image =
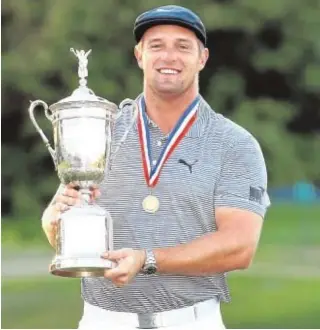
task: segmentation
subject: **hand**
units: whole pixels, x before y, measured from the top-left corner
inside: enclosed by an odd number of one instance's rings
[[[42,219],[42,227],[51,245],[54,246],[55,239],[58,221],[59,221],[61,213],[66,211],[72,206],[80,203],[81,193],[77,190],[77,186],[69,183],[61,193],[57,193],[52,202],[43,214]],[[100,192],[96,186],[91,189],[91,199],[94,200],[100,196]]]
[[[122,287],[127,284],[139,273],[143,266],[145,262],[146,255],[144,250],[136,250],[127,248],[114,251],[105,252],[101,257],[116,262],[117,266],[114,268],[106,270],[103,277],[110,279],[117,287]]]

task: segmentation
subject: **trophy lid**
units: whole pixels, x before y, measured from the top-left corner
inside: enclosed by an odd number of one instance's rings
[[[75,50],[71,47],[70,51],[73,52],[79,61],[78,72],[79,79],[80,77],[79,84],[80,86],[76,89],[75,89],[71,95],[51,105],[49,109],[53,111],[59,108],[66,108],[71,106],[75,103],[79,102],[84,103],[89,102],[87,103],[95,102],[97,106],[108,107],[108,109],[112,108],[116,112],[118,108],[117,105],[101,97],[95,95],[93,91],[87,87],[87,81],[86,77],[88,76],[88,71],[87,67],[88,63],[88,56],[91,52],[91,49],[86,52],[83,50]]]

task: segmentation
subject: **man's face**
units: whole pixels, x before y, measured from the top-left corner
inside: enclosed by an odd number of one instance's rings
[[[181,94],[186,91],[195,83],[198,88],[198,74],[204,67],[208,57],[208,51],[201,43],[193,32],[188,29],[179,26],[171,25],[159,25],[151,28],[146,31],[140,43],[135,49],[135,53],[139,66],[144,71],[144,80],[146,85],[159,94],[176,95]]]

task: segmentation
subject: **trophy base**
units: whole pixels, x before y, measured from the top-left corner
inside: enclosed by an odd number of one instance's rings
[[[57,276],[66,277],[76,278],[87,277],[103,277],[105,270],[109,269],[114,267],[115,265],[112,261],[99,258],[56,258],[50,266],[50,273]]]

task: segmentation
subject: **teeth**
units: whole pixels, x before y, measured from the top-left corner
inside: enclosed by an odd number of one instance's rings
[[[177,70],[169,69],[160,69],[160,73],[169,74],[178,74],[178,71]]]

